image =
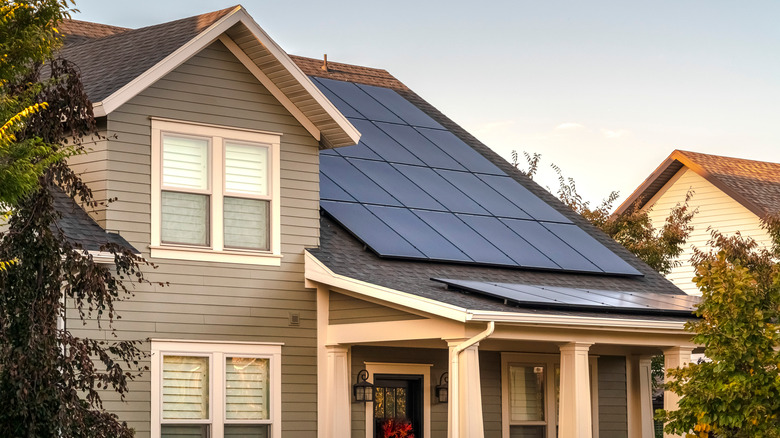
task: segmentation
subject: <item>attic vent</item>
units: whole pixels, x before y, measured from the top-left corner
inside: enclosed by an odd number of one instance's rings
[[[298,313],[290,313],[289,316],[289,326],[300,326],[300,314]]]
[[[322,70],[327,72],[328,71],[329,71],[328,65],[327,54],[324,54],[324,58],[323,63],[321,67]]]

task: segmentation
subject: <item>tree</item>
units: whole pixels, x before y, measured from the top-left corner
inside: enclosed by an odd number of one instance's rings
[[[678,411],[663,411],[658,418],[669,422],[664,430],[674,433],[686,433],[693,430],[699,437],[713,436],[734,438],[749,437],[780,437],[780,325],[780,265],[777,261],[780,256],[780,219],[776,216],[765,220],[762,224],[774,241],[771,249],[761,248],[752,238],[739,235],[727,236],[713,230],[709,244],[713,249],[708,252],[696,251],[694,256],[695,280],[702,293],[702,300],[695,313],[701,318],[687,324],[687,329],[695,333],[694,342],[705,347],[706,360],[669,371],[674,380],[667,384],[667,388],[682,396]]]
[[[68,15],[63,1],[16,1],[0,7],[2,45],[8,56],[0,62],[0,72],[3,76],[1,109],[4,117],[24,106],[36,108],[15,119],[11,115],[12,127],[5,130],[0,152],[0,201],[14,206],[7,230],[0,234],[0,260],[15,260],[0,275],[0,397],[0,436],[27,437],[131,437],[133,430],[103,409],[100,390],[115,390],[123,400],[130,382],[146,368],[139,362],[143,355],[137,341],[116,340],[112,341],[81,338],[58,326],[58,318],[65,318],[66,306],[85,323],[94,324],[112,334],[116,303],[129,297],[128,282],[145,281],[140,269],[146,262],[128,249],[114,244],[106,244],[101,250],[114,254],[114,266],[97,264],[88,253],[66,237],[58,226],[59,213],[54,208],[53,195],[62,192],[94,209],[98,204],[88,187],[72,172],[64,158],[71,153],[82,153],[84,140],[98,135],[90,103],[85,94],[76,69],[64,59],[46,59],[53,46],[46,47],[57,21]],[[15,186],[6,191],[6,181]]]
[[[692,231],[691,220],[696,212],[687,205],[692,193],[688,193],[685,201],[673,208],[661,228],[656,228],[646,211],[633,208],[619,216],[612,215],[613,204],[619,197],[618,191],[613,191],[598,205],[593,207],[579,195],[574,179],[564,177],[561,169],[553,163],[551,166],[558,176],[559,187],[556,194],[560,200],[615,240],[655,270],[664,275],[670,273],[673,268],[680,265],[681,261],[677,259],[682,252],[686,241]],[[520,169],[525,175],[533,179],[537,172],[541,161],[541,155],[524,152],[524,156],[528,164],[528,169]],[[512,164],[519,169],[518,154],[512,151]]]
[[[17,0],[4,2],[0,8],[0,93],[0,120],[4,121],[0,130],[0,205],[11,206],[23,196],[36,188],[38,178],[50,164],[62,158],[68,151],[62,147],[54,148],[44,143],[40,137],[21,135],[33,118],[55,102],[40,99],[45,96],[44,90],[56,82],[55,78],[43,82],[38,80],[43,63],[51,59],[53,53],[61,44],[55,24],[69,17],[68,0]]]

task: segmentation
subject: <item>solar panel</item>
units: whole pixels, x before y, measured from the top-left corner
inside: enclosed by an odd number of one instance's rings
[[[353,124],[361,133],[361,140],[360,144],[366,145],[370,150],[376,154],[383,160],[393,163],[399,163],[417,165],[424,165],[424,163],[408,150],[395,140],[371,122],[357,119],[349,119]]]
[[[470,262],[474,261],[458,248],[425,223],[410,210],[405,208],[386,207],[370,205],[366,207],[376,216],[413,245],[429,259],[440,260]]]
[[[315,77],[315,82],[361,133],[360,144],[321,153],[321,207],[380,256],[541,269],[625,275],[642,274],[574,224],[568,219],[424,112],[391,89]],[[391,230],[386,238],[374,235]]]
[[[365,206],[353,203],[321,201],[321,205],[334,219],[360,238],[363,242],[377,252],[390,257],[421,258],[427,258],[406,240],[390,227],[368,211]]]
[[[581,254],[587,254],[589,260],[595,264],[601,269],[606,272],[611,272],[629,275],[641,275],[641,273],[598,242],[591,236],[580,228],[572,224],[545,223],[544,226],[562,240]]]
[[[480,206],[496,217],[501,217],[527,219],[532,218],[517,206],[510,202],[498,192],[494,190],[472,173],[442,170],[436,170],[437,173],[443,177],[463,193],[480,204]]]
[[[507,265],[513,265],[515,262],[462,221],[452,213],[428,211],[413,210],[414,213],[449,241],[475,261],[488,264]]]
[[[400,202],[395,199],[379,186],[353,166],[344,157],[326,156],[320,156],[321,172],[356,200],[363,203],[378,203],[384,205],[390,205],[401,206]]]
[[[505,176],[506,174],[472,148],[449,131],[416,127],[415,129],[446,153],[470,171],[478,173],[482,173]]]
[[[504,300],[523,307],[568,310],[583,310],[616,313],[639,314],[654,314],[691,317],[701,298],[692,296],[592,289],[556,287],[510,283],[472,281],[468,280],[431,278],[433,280],[466,291]]]
[[[360,117],[371,120],[405,124],[405,122],[395,115],[391,111],[353,83],[321,78],[318,78],[319,83],[336,95],[350,106],[356,110],[360,115],[355,117]]]
[[[407,123],[413,126],[425,127],[439,129],[444,129],[441,125],[421,110],[409,102],[393,90],[386,88],[379,87],[361,84],[357,84],[361,89],[378,101]]]
[[[380,161],[354,159],[349,161],[378,185],[382,187],[403,205],[410,208],[417,208],[443,211],[447,210],[432,197],[420,189],[388,163]]]
[[[562,269],[551,260],[501,222],[498,218],[487,216],[483,216],[459,214],[458,217],[475,230],[477,230],[483,237],[509,257],[515,262],[517,266],[523,267],[543,269]]]
[[[409,151],[412,153],[428,166],[436,168],[461,170],[465,171],[466,169],[422,135],[411,126],[377,122],[377,126],[395,140],[402,145],[414,145],[414,149]]]
[[[525,220],[506,219],[502,218],[501,221],[513,231],[562,268],[566,270],[576,271],[593,272],[604,272],[582,255],[569,246],[548,230],[538,222]]]
[[[426,167],[399,165],[392,165],[402,174],[452,212],[489,215],[489,213],[476,202],[466,196],[432,169]]]

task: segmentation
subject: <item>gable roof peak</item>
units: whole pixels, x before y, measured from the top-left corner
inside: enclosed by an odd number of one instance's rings
[[[633,207],[642,208],[657,193],[684,167],[689,169],[702,177],[761,218],[767,215],[780,212],[780,163],[708,154],[677,149],[673,151],[669,156],[621,205],[615,212],[618,216]]]

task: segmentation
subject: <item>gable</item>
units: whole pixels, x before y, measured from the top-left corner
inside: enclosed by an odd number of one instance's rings
[[[261,29],[241,6],[223,10],[149,27],[122,31],[100,38],[90,39],[91,33],[84,31],[83,26],[70,26],[78,30],[76,38],[67,39],[62,55],[77,65],[85,72],[83,83],[93,103],[95,115],[99,117],[109,114],[219,38],[235,47],[235,53],[245,58],[246,63],[259,72],[267,79],[266,84],[299,120],[302,124],[309,126],[312,135],[327,148],[355,144],[360,134],[308,79],[281,48]]]
[[[690,168],[683,167],[647,203],[645,208],[656,227],[662,226],[671,209],[684,201],[686,195],[690,189],[693,193],[689,203],[690,208],[699,210],[690,223],[693,228],[684,250],[678,259],[682,264],[672,270],[668,278],[685,292],[698,294],[698,290],[692,282],[695,272],[690,262],[694,247],[704,249],[710,237],[710,228],[726,234],[733,234],[739,231],[742,235],[752,237],[764,246],[770,243],[768,235],[760,226],[759,217],[719,188]]]

